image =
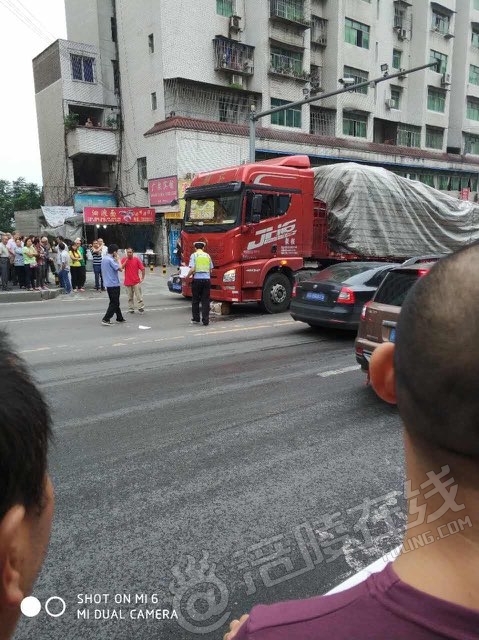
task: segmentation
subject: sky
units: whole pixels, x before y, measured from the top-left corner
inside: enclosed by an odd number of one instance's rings
[[[42,181],[38,138],[32,65],[32,59],[58,38],[66,38],[64,0],[0,0],[0,55],[4,89],[0,103],[0,179],[11,181],[23,176],[28,181],[41,185]]]

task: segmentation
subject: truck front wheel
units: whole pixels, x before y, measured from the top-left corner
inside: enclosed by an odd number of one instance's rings
[[[282,273],[273,273],[268,276],[264,284],[263,288],[261,305],[264,311],[271,314],[285,311],[289,306],[291,299],[292,285],[288,277]]]

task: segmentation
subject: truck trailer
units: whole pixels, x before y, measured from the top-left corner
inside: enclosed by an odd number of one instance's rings
[[[197,175],[185,193],[185,217],[182,235],[182,257],[187,261],[197,240],[204,241],[215,265],[211,275],[211,299],[222,303],[224,313],[232,303],[258,302],[269,313],[282,312],[288,308],[295,279],[302,269],[319,269],[335,262],[346,260],[376,260],[401,261],[418,254],[447,253],[479,238],[479,208],[471,203],[460,201],[421,183],[402,178],[384,169],[351,163],[340,163],[311,169],[308,156],[298,155],[225,168]],[[190,283],[183,281],[183,295],[191,295]]]

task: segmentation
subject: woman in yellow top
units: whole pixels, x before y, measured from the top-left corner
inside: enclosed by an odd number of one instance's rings
[[[72,243],[69,252],[71,262],[70,266],[70,270],[72,286],[73,291],[79,291],[81,286],[81,262],[82,256],[76,243]]]
[[[28,237],[23,248],[26,286],[29,292],[35,289],[38,290],[36,286],[37,270],[37,251],[33,245],[32,238]]]

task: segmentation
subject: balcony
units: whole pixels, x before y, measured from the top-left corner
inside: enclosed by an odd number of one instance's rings
[[[270,0],[270,20],[281,22],[288,24],[296,25],[302,29],[308,29],[311,25],[311,21],[306,18],[304,12],[304,4],[303,0]]]
[[[304,50],[305,46],[305,38],[304,31],[295,27],[289,28],[284,23],[271,23],[269,27],[269,36],[270,42],[281,44],[285,44],[297,50]]]
[[[311,45],[327,46],[327,20],[314,16],[312,16],[311,29]]]
[[[78,126],[67,133],[67,145],[69,159],[79,155],[118,156],[118,143],[115,130],[110,128],[96,127]]]
[[[310,85],[310,91],[312,94],[317,93],[323,90],[322,77],[322,67],[320,67],[315,65],[311,65],[310,70],[311,71],[309,79]]]
[[[296,59],[283,55],[272,53],[270,57],[270,61],[269,74],[272,75],[286,77],[305,82],[309,81],[310,77],[309,73],[304,71],[302,67],[302,60]]]
[[[254,72],[254,47],[220,36],[216,36],[213,40],[215,67],[215,71],[226,71],[245,76],[252,76]]]

